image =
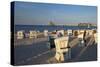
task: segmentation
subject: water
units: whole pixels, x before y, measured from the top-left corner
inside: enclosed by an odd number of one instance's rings
[[[93,26],[89,27],[91,28],[86,27],[82,27],[74,26],[62,26],[64,25],[60,26],[62,25],[57,26],[53,26],[43,25],[15,25],[15,32],[20,30],[24,30],[25,32],[29,32],[29,30],[34,30],[42,32],[45,30],[51,31],[58,30],[63,30],[61,29],[65,30],[72,29],[72,30],[83,29],[93,29],[97,27]]]

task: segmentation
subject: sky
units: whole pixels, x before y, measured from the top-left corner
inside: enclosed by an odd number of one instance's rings
[[[26,2],[15,2],[14,10],[15,8],[14,17],[15,15],[14,20],[16,22],[13,22],[17,25],[49,25],[47,24],[51,21],[55,23],[57,25],[73,24],[84,23],[88,23],[97,24],[97,7],[95,6],[88,6],[76,5],[62,4],[58,4],[42,3]]]

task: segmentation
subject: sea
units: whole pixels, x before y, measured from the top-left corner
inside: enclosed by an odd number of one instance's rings
[[[30,32],[28,31],[33,30],[43,32],[44,30],[48,30],[50,32],[56,30],[68,30],[69,29],[74,30],[87,29],[97,29],[97,27],[95,26],[90,26],[89,28],[86,26],[79,26],[81,27],[77,26],[69,26],[59,25],[55,26],[45,25],[15,25],[14,28],[15,33],[16,32],[22,30],[26,31],[24,32]]]

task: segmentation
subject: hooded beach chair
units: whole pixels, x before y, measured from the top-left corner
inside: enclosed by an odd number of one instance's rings
[[[58,38],[54,40],[56,49],[56,52],[55,57],[58,62],[62,62],[68,59],[71,59],[71,51],[69,45],[68,46],[69,41],[69,37],[61,37],[59,38]]]

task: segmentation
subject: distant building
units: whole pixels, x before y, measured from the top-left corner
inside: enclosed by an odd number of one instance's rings
[[[93,25],[91,23],[79,23],[78,26],[81,27],[87,27],[89,28]]]

